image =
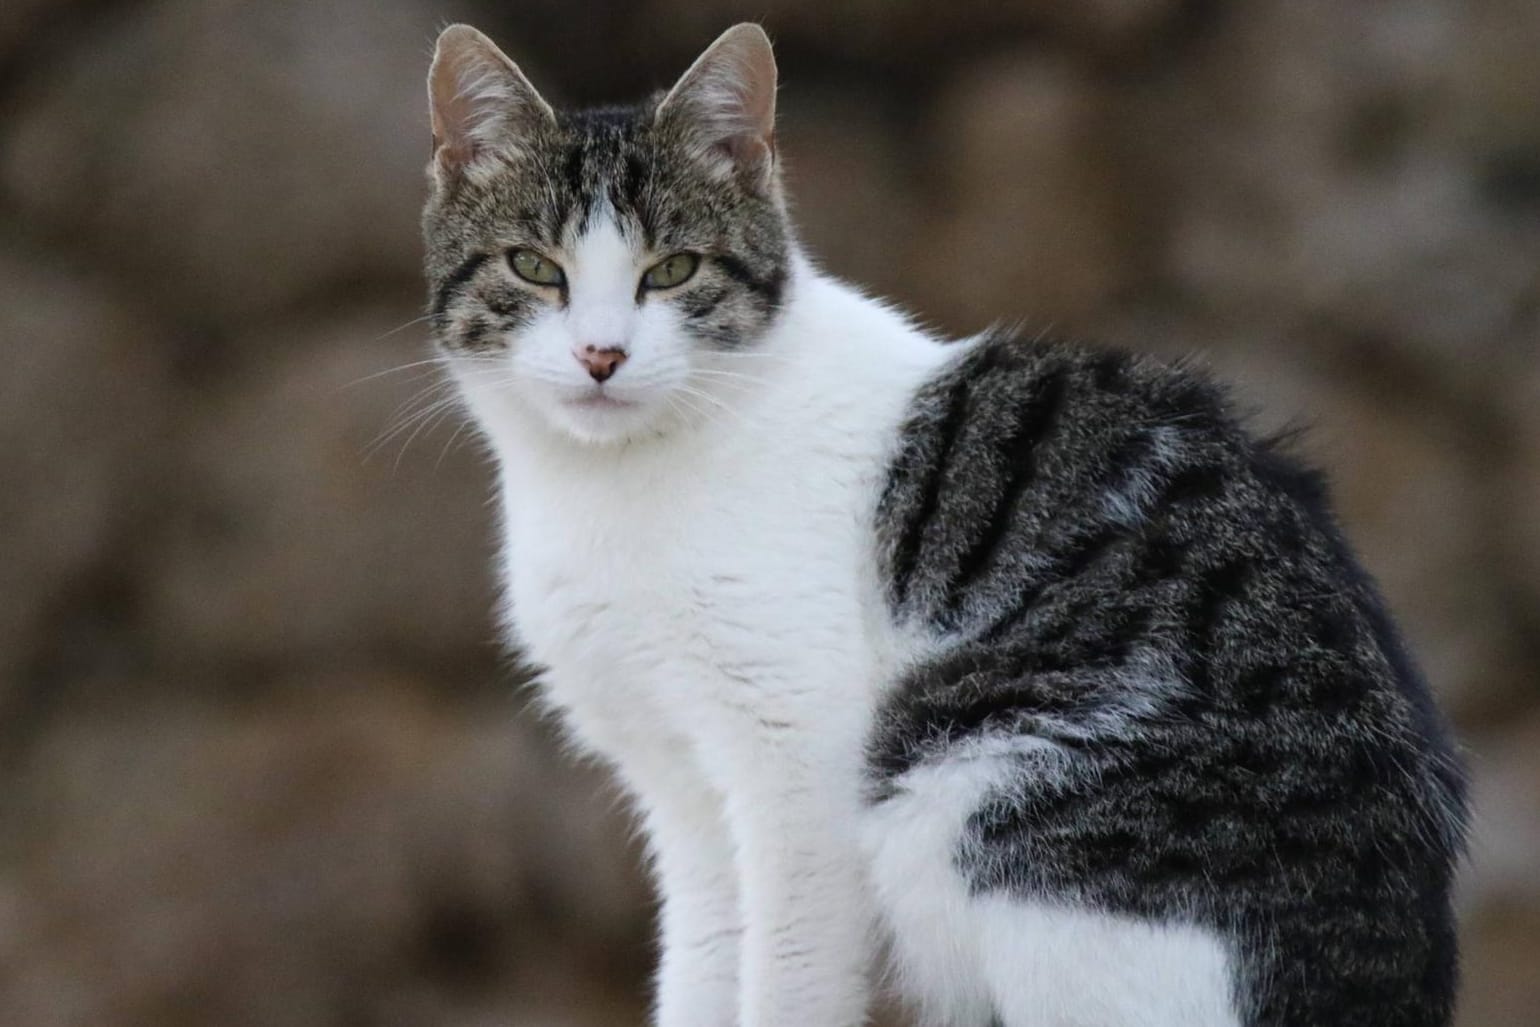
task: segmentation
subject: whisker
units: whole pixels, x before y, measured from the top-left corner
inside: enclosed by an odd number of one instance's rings
[[[447,390],[453,387],[454,383],[448,380],[438,380],[431,383],[415,392],[396,406],[387,417],[387,424],[391,424],[401,417],[409,416],[414,405],[427,402],[438,397]]]
[[[732,415],[741,423],[752,425],[759,423],[743,411],[724,402],[720,399],[702,390],[693,388],[686,384],[681,383],[674,390],[678,393],[708,402],[724,413]]]
[[[436,473],[455,442],[469,425],[469,420],[462,420],[451,435],[448,441],[443,448],[434,464],[434,470]]]
[[[719,423],[713,415],[706,409],[702,408],[691,402],[683,395],[674,392],[670,397],[670,403],[676,402],[701,421],[710,424],[715,424]]]
[[[738,372],[706,368],[692,368],[688,374],[693,375],[700,375],[718,379],[728,384],[735,384],[739,382],[746,382],[755,386],[766,386],[770,384],[767,379]]]
[[[458,401],[458,397],[454,396],[438,405],[436,416],[430,420],[426,418],[422,419],[417,427],[406,439],[397,455],[392,467],[392,474],[399,470],[399,466],[407,450],[415,438],[426,430],[429,434],[452,413]]]
[[[339,386],[339,391],[350,389],[358,385],[384,377],[426,367],[443,368],[451,366],[455,363],[493,365],[501,363],[500,358],[474,354],[458,354],[454,355],[438,353],[424,359],[411,361],[362,376]]]
[[[439,382],[419,392],[397,408],[391,417],[389,426],[365,447],[364,456],[365,462],[393,439],[414,426],[418,426],[446,407],[456,403],[459,397],[451,391],[453,382]]]
[[[404,419],[367,446],[364,451],[362,462],[366,463],[377,455],[385,446],[408,430],[419,426],[439,411],[441,407],[436,405],[417,412],[412,417]]]
[[[441,355],[430,358],[411,362],[372,373],[353,380],[339,387],[339,391],[349,389],[366,382],[390,375],[402,373],[406,371],[431,365],[442,366],[449,359]]]
[[[676,390],[685,394],[709,401],[718,407],[724,409],[729,409],[728,405],[723,401],[701,389],[693,388],[687,384],[681,383],[676,386]]]
[[[408,328],[431,320],[433,314],[425,314],[404,323],[376,337],[372,342],[379,342],[391,337]]]
[[[763,359],[779,361],[788,364],[794,362],[788,355],[764,350],[712,350],[709,355],[710,359]]]

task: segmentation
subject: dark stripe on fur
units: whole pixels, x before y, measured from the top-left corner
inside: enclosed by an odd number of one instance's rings
[[[431,309],[431,313],[436,322],[442,319],[449,305],[463,288],[468,284],[490,257],[489,254],[477,252],[464,259],[440,284],[435,293]]]
[[[757,274],[743,261],[733,255],[717,254],[711,259],[732,279],[758,296],[768,309],[778,309],[781,303],[785,280],[785,267],[778,266],[763,274]]]
[[[938,427],[933,436],[928,433],[923,443],[931,456],[929,466],[912,470],[921,478],[917,497],[912,498],[896,543],[891,576],[891,592],[895,605],[901,607],[907,600],[911,580],[918,565],[926,527],[934,517],[939,504],[941,483],[951,459],[951,452],[964,423],[971,381],[960,374],[949,389],[928,402],[940,402],[942,410]],[[909,455],[922,460],[922,455],[910,449]],[[890,479],[889,495],[893,492],[894,479]]]
[[[1449,888],[1464,829],[1464,781],[1446,729],[1379,599],[1332,522],[1318,478],[1240,430],[1214,386],[1186,369],[994,336],[918,392],[878,507],[878,535],[893,616],[935,632],[936,652],[906,668],[879,710],[868,745],[868,798],[894,802],[913,768],[999,752],[1000,789],[983,797],[957,847],[957,866],[973,888],[1148,920],[1194,924],[1223,938],[1234,950],[1238,1015],[1243,1027],[1445,1026],[1450,1020],[1456,963]],[[1062,386],[1051,417],[1034,426],[1052,382]]]
[[[1009,469],[1008,478],[993,505],[991,515],[963,556],[957,575],[949,587],[944,605],[954,614],[967,591],[992,565],[1010,530],[1013,514],[1035,476],[1038,447],[1053,431],[1066,389],[1065,376],[1059,372],[1050,372],[1035,381],[1032,396],[1022,407],[1014,429],[1001,443],[1005,464]]]

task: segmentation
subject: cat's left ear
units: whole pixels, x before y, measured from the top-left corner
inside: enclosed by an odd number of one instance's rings
[[[447,27],[438,38],[428,80],[435,177],[441,186],[450,184],[480,157],[490,152],[515,150],[532,135],[556,124],[553,110],[518,68],[490,39],[469,25],[458,24]]]
[[[775,99],[777,72],[770,41],[759,25],[744,22],[727,30],[701,55],[660,103],[656,113],[657,122],[678,124],[698,152],[723,172],[735,173],[750,189],[766,193],[773,179]]]

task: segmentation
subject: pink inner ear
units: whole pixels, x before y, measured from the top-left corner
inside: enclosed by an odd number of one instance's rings
[[[756,26],[740,25],[726,31],[689,69],[659,107],[660,116],[678,116],[691,121],[702,143],[730,158],[739,169],[761,169],[774,157],[773,129],[776,71],[768,41]]]
[[[719,145],[736,164],[742,167],[757,167],[770,161],[773,155],[773,140],[756,135],[741,134],[730,137]]]
[[[476,155],[476,147],[470,139],[466,138],[450,144],[440,145],[435,152],[440,163],[447,166],[460,167],[470,163]]]
[[[434,140],[434,153],[441,167],[451,171],[460,169],[490,146],[516,142],[518,134],[535,130],[539,122],[554,117],[549,107],[514,64],[489,39],[467,26],[452,26],[442,34],[429,77],[430,117]]]
[[[432,66],[430,76],[430,117],[434,142],[434,153],[442,162],[461,163],[472,155],[466,121],[470,114],[469,104],[460,92],[459,62],[464,58],[458,50],[439,53]]]

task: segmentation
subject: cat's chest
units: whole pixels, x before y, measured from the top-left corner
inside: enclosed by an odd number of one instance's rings
[[[597,716],[631,716],[638,706],[700,701],[728,682],[748,677],[769,682],[814,658],[849,663],[858,660],[863,612],[871,605],[870,475],[830,467],[822,474],[744,480],[729,474],[700,476],[694,481],[637,474],[599,482],[576,480],[545,482],[507,497],[506,571],[511,623],[524,650],[547,670],[548,686],[558,704]]]
[[[721,559],[720,549],[701,537],[634,510],[624,521],[600,512],[567,518],[554,510],[535,507],[509,523],[507,570],[511,620],[529,654],[560,677],[632,675],[677,662],[687,648],[712,634],[730,596],[714,594],[708,568]]]

